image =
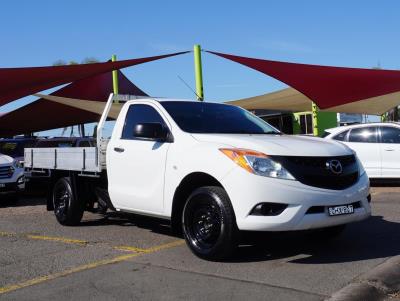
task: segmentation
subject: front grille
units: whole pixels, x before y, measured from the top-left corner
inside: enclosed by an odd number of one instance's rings
[[[11,166],[0,166],[0,179],[2,179],[11,178],[13,173],[12,168]]]
[[[321,188],[336,190],[343,190],[353,185],[358,181],[359,175],[359,170],[357,161],[354,155],[347,156],[323,157],[311,157],[289,156],[273,156],[272,159],[282,164],[282,166],[288,170],[297,180],[306,185]],[[331,160],[336,160],[340,162],[342,166],[342,171],[339,175],[334,173],[327,167],[327,163]]]

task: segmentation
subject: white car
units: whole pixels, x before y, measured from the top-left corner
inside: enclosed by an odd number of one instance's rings
[[[400,123],[369,123],[365,124],[361,124],[339,127],[326,130],[325,138],[342,142],[348,146],[356,152],[367,173],[370,178],[400,178]]]
[[[25,164],[28,169],[52,168],[52,197],[48,201],[48,208],[53,208],[58,221],[65,225],[78,225],[84,210],[91,207],[86,202],[92,199],[91,194],[96,193],[99,201],[113,210],[153,216],[170,220],[173,230],[182,230],[188,246],[197,255],[203,258],[218,259],[226,258],[236,247],[240,231],[291,231],[313,229],[325,229],[324,233],[327,237],[339,232],[345,224],[368,218],[371,213],[369,187],[369,180],[353,151],[342,143],[311,137],[299,137],[283,135],[267,123],[247,111],[235,106],[205,102],[146,98],[127,101],[120,112],[107,147],[101,137],[101,131],[112,105],[113,99],[111,95],[98,125],[97,148],[25,149]]]

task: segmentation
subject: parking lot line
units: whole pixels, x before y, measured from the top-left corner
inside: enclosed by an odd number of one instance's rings
[[[6,232],[0,231],[0,236],[7,237],[17,236],[16,235],[16,233]]]
[[[182,240],[178,240],[165,244],[164,244],[147,249],[142,249],[141,248],[142,252],[137,252],[124,255],[109,259],[102,260],[79,266],[57,273],[38,277],[19,283],[5,286],[0,288],[0,295],[20,289],[35,285],[69,275],[79,272],[87,270],[106,265],[122,262],[130,259],[136,257],[140,256],[144,254],[154,253],[162,250],[175,247],[183,244],[185,242]],[[135,247],[129,247],[133,249]]]
[[[90,243],[87,241],[62,237],[56,237],[41,235],[23,234],[19,234],[17,233],[0,231],[0,236],[7,237],[24,237],[28,239],[37,240],[53,241],[58,242],[69,244],[72,244],[85,245]]]
[[[40,235],[26,235],[27,238],[37,240],[53,241],[60,242],[64,243],[71,244],[85,245],[89,243],[88,241],[80,240],[76,239],[72,239],[61,237],[42,236]]]
[[[181,245],[185,242],[182,240],[178,240],[170,243],[169,243],[154,247],[145,249],[129,246],[118,246],[114,247],[114,249],[122,251],[126,251],[142,253],[151,253],[156,252],[162,249],[169,248]]]

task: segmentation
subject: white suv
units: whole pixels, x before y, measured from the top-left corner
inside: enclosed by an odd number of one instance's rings
[[[326,130],[325,138],[340,141],[348,146],[356,152],[367,173],[370,178],[400,178],[400,123],[370,123],[368,124],[361,124],[339,127]]]
[[[0,202],[7,198],[15,200],[18,198],[19,193],[25,190],[25,182],[23,160],[24,160],[23,155],[24,147],[30,147],[34,145],[36,141],[36,139],[32,137],[24,138],[26,137],[16,137],[18,138],[0,139]]]
[[[4,154],[0,154],[0,199],[4,199],[6,196],[12,199],[16,200],[19,192],[23,191],[25,187],[24,174],[24,170],[23,165],[20,161],[13,158]]]

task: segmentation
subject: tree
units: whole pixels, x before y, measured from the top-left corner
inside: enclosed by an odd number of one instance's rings
[[[96,63],[100,62],[97,58],[93,57],[87,57],[83,59],[81,63],[77,62],[79,61],[72,60],[67,63],[65,60],[60,59],[54,62],[53,65],[54,66],[61,66],[70,65],[87,64]]]
[[[53,63],[53,66],[60,66],[67,65],[67,63],[63,60],[60,59],[56,61]]]
[[[84,64],[98,63],[100,61],[97,58],[93,57],[85,57],[87,58],[83,59],[81,63]]]

